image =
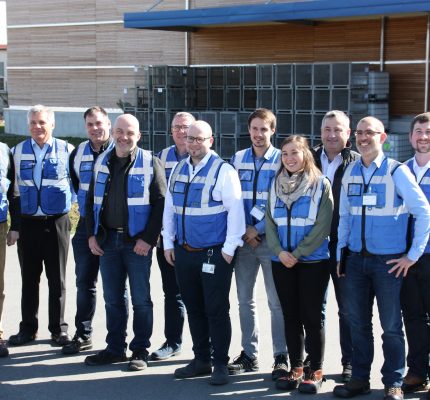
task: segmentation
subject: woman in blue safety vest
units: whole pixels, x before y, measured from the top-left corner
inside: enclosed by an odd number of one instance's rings
[[[277,379],[276,387],[283,390],[292,390],[298,387],[299,391],[306,393],[318,393],[324,379],[322,369],[324,353],[325,332],[321,319],[322,305],[329,278],[329,260],[328,239],[333,211],[333,199],[329,181],[321,173],[315,164],[306,139],[297,135],[293,135],[284,140],[281,147],[281,166],[272,181],[266,213],[266,235],[268,244],[275,256],[272,259],[272,270],[276,288],[284,315],[286,340],[290,359],[291,369],[287,375]],[[310,360],[310,368],[303,367],[304,333],[307,333],[306,345]]]

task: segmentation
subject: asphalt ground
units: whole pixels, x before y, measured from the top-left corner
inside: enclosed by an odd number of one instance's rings
[[[0,359],[0,400],[90,399],[153,400],[219,399],[227,397],[232,400],[280,397],[293,397],[302,398],[311,396],[294,391],[289,393],[277,391],[270,375],[273,363],[269,312],[261,274],[259,275],[257,296],[260,326],[260,371],[231,377],[230,383],[219,387],[209,386],[208,377],[200,377],[187,380],[176,380],[172,374],[176,368],[183,366],[193,358],[191,338],[186,320],[184,332],[184,341],[181,354],[168,360],[152,362],[146,370],[137,372],[128,372],[126,363],[97,367],[89,367],[84,364],[84,357],[105,348],[105,312],[100,281],[99,283],[97,311],[94,321],[93,349],[74,356],[62,356],[61,348],[52,346],[47,325],[47,278],[42,274],[40,294],[39,331],[37,340],[21,347],[9,347],[11,357]],[[337,307],[332,287],[330,283],[326,329],[326,345],[324,369],[326,379],[318,398],[333,398],[332,391],[335,385],[340,383],[341,366],[338,330]],[[20,310],[21,282],[16,246],[7,249],[5,281],[6,295],[3,318],[6,337],[17,333],[21,315]],[[157,349],[164,341],[163,295],[160,274],[154,253],[151,280],[151,292],[154,305],[154,327],[150,351]],[[372,368],[371,382],[372,392],[365,399],[383,399],[383,392],[380,371],[383,362],[381,334],[376,307],[374,313],[375,359]],[[67,269],[67,287],[66,320],[69,324],[69,332],[72,336],[75,331],[74,322],[76,293],[73,255],[71,245]],[[241,351],[241,339],[235,283],[233,279],[230,296],[233,334],[230,350],[230,358],[236,357]],[[425,398],[426,392],[405,396],[411,399]],[[132,336],[131,317],[128,331],[130,341]]]

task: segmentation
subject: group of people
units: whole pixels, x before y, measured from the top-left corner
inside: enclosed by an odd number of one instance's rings
[[[18,333],[9,337],[9,346],[21,346],[36,339],[38,330],[39,283],[44,264],[49,286],[49,328],[53,342],[62,347],[62,354],[75,354],[92,348],[92,322],[96,305],[96,283],[100,269],[106,312],[107,348],[85,358],[86,365],[95,366],[127,361],[129,371],[145,370],[149,360],[164,360],[181,353],[184,315],[187,311],[194,355],[190,363],[173,372],[178,380],[210,374],[210,385],[224,385],[230,376],[259,370],[259,332],[256,302],[256,278],[261,267],[270,311],[273,359],[272,378],[279,390],[318,393],[324,380],[325,315],[328,282],[332,278],[339,310],[339,327],[343,384],[334,387],[334,395],[343,399],[370,392],[370,371],[373,358],[372,307],[376,296],[383,337],[384,364],[381,371],[386,400],[403,400],[403,393],[425,389],[429,373],[430,251],[430,113],[419,114],[411,123],[410,141],[416,155],[404,165],[383,155],[383,144],[387,137],[382,122],[370,116],[359,120],[354,134],[358,153],[351,149],[349,119],[342,111],[331,110],[324,116],[321,129],[322,144],[312,150],[303,136],[291,134],[277,150],[270,142],[276,131],[276,116],[264,107],[250,114],[248,124],[251,146],[236,153],[228,163],[212,150],[214,139],[210,125],[186,112],[176,113],[170,126],[174,144],[156,155],[138,146],[141,138],[138,119],[128,113],[119,116],[112,127],[105,109],[91,106],[84,115],[88,139],[74,149],[67,142],[53,137],[54,113],[40,104],[29,109],[28,120],[31,137],[10,150],[0,144],[1,215],[0,232],[0,317],[2,308],[5,246],[17,243],[22,278],[21,321]],[[69,336],[64,318],[65,272],[70,234],[69,208],[76,198],[81,216],[72,243],[76,267],[77,298],[74,337]],[[164,293],[165,340],[157,350],[149,354],[153,322],[150,282],[152,251],[155,247]],[[234,272],[236,284],[241,330],[241,353],[228,362],[231,333],[229,294]],[[129,296],[133,309],[133,340],[126,344]],[[406,376],[402,314],[409,346]],[[0,342],[0,356],[8,355],[7,342]],[[6,226],[8,209],[11,217],[11,227]],[[125,355],[129,346],[131,357]]]

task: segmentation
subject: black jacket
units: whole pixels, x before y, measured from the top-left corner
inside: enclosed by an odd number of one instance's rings
[[[360,158],[360,154],[356,152],[351,149],[351,143],[348,141],[345,148],[341,152],[341,154],[343,161],[336,171],[334,177],[332,184],[332,190],[334,201],[333,219],[332,220],[330,238],[330,247],[337,244],[338,236],[339,214],[339,206],[340,200],[341,184],[344,172],[347,166],[352,162]],[[315,162],[318,168],[322,170],[321,158],[321,154],[323,150],[323,145],[319,143],[319,145],[313,148],[312,150],[314,157]]]

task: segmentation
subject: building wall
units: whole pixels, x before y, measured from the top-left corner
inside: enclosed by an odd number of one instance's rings
[[[358,61],[374,63],[374,68],[379,70],[381,18],[363,20],[333,21],[319,22],[315,25],[293,24],[283,24],[260,26],[213,28],[202,29],[192,35],[190,43],[190,59],[192,64],[269,63]],[[427,18],[423,17],[386,18],[385,27],[385,45],[384,58],[387,63],[384,67],[390,74],[390,113],[397,115],[414,114],[424,111],[425,49]],[[403,65],[397,62],[408,62]]]
[[[186,60],[186,33],[130,29],[123,29],[122,21],[124,12],[141,12],[150,8],[156,1],[104,0],[15,0],[7,3],[8,18],[9,98],[10,105],[27,105],[43,103],[53,106],[86,107],[98,103],[108,107],[116,107],[123,94],[124,88],[135,86],[134,66],[148,64],[184,64]],[[353,61],[371,62],[379,70],[381,18],[357,19],[318,22],[314,25],[295,23],[256,26],[204,28],[188,35],[189,64],[232,64]],[[385,27],[385,44],[384,59],[388,62],[383,68],[391,73],[390,113],[402,115],[421,112],[424,108],[425,45],[427,17],[387,17]],[[263,0],[189,0],[189,8],[195,8],[244,4],[262,4]],[[185,9],[186,0],[170,0],[160,3],[154,10]]]
[[[151,5],[152,1],[143,2],[100,0],[49,1],[43,0],[15,0],[7,3],[8,24],[9,80],[9,104],[14,105],[27,105],[41,103],[53,106],[78,107],[87,107],[97,103],[107,107],[116,107],[125,88],[134,86],[134,66],[145,64],[183,64],[185,60],[185,34],[168,32],[124,29],[122,22],[124,12],[143,11]],[[183,8],[184,2],[179,0],[171,0],[157,7],[158,10]]]

